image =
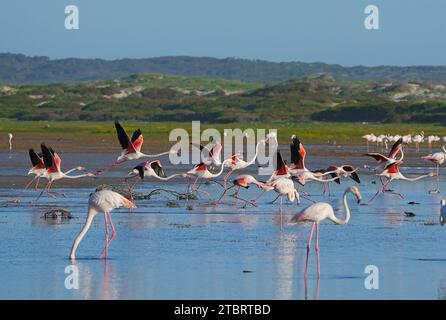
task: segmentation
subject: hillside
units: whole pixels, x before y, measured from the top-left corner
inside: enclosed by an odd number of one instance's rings
[[[98,121],[120,119],[157,122],[168,121],[182,122],[196,120],[211,123],[295,122],[308,120],[327,121],[414,122],[446,123],[446,85],[432,82],[372,81],[357,81],[335,80],[326,75],[305,78],[272,85],[266,85],[234,81],[184,77],[155,74],[139,74],[113,80],[99,81],[88,81],[80,83],[37,85],[0,85],[0,118],[6,118],[22,120],[94,120]]]
[[[402,67],[385,66],[377,67],[344,67],[339,65],[320,63],[286,62],[277,63],[259,60],[252,60],[231,58],[221,59],[202,57],[193,57],[181,56],[138,59],[105,60],[99,59],[77,59],[73,58],[52,60],[46,57],[30,57],[19,54],[2,53],[0,57],[0,83],[19,84],[60,83],[70,83],[84,81],[114,79],[139,73],[157,73],[193,77],[216,78],[256,83],[277,83],[294,79],[317,75],[322,73],[331,75],[334,79],[345,80],[369,80],[380,81],[386,79],[390,79],[406,81],[433,81],[446,83],[446,66],[424,66]]]

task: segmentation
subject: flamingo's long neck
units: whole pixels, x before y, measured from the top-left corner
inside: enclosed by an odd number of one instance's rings
[[[71,179],[75,179],[82,178],[88,176],[88,174],[84,174],[78,175],[73,176],[67,175],[67,171],[66,173],[63,173],[63,178]]]
[[[89,208],[88,214],[86,220],[86,221],[81,231],[74,241],[69,257],[71,259],[75,259],[75,254],[78,246],[81,241],[89,229],[91,225],[94,218],[98,212],[98,211],[92,208]]]
[[[430,175],[422,175],[414,178],[410,178],[406,177],[405,176],[401,174],[400,177],[401,180],[404,180],[412,182],[420,180],[427,177],[430,177]]]
[[[69,170],[64,173],[66,175],[70,174],[70,173],[78,170],[77,166],[76,168],[73,168]]]
[[[145,157],[150,158],[159,157],[170,154],[173,152],[171,151],[166,151],[168,152],[164,152],[157,154],[147,154],[141,153],[141,157]]]
[[[184,174],[175,174],[171,175],[167,177],[161,177],[157,175],[156,174],[156,178],[162,181],[166,181],[178,176],[182,176]]]
[[[256,146],[255,153],[255,154],[252,159],[248,162],[247,161],[247,166],[249,166],[253,164],[253,162],[254,164],[258,155],[259,149],[259,147],[261,142],[258,142]]]
[[[340,178],[339,177],[335,177],[330,179],[321,179],[317,177],[314,174],[307,179],[316,181],[321,182],[331,182],[336,180]]]
[[[351,215],[350,214],[350,209],[348,205],[347,196],[347,194],[351,192],[350,190],[346,190],[343,195],[343,202],[345,213],[345,217],[342,221],[342,219],[340,219],[333,214],[334,215],[330,218],[334,223],[342,225],[347,224],[350,219]]]
[[[214,174],[213,174],[209,172],[209,178],[214,178],[220,176],[223,172],[223,171],[225,168],[225,163],[229,162],[230,160],[231,159],[227,159],[225,160],[224,160],[220,167],[220,171]]]

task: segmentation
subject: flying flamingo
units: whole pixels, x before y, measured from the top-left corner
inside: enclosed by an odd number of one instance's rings
[[[446,199],[442,199],[440,203],[441,204],[440,215],[440,225],[443,226],[446,220]]]
[[[223,161],[219,171],[216,173],[212,173],[208,170],[208,166],[206,164],[202,163],[201,163],[197,165],[186,173],[187,176],[191,175],[196,177],[194,181],[190,184],[188,188],[188,192],[194,191],[201,192],[209,196],[209,194],[205,191],[199,190],[199,186],[196,186],[197,181],[201,178],[203,179],[210,180],[215,178],[219,176],[223,173],[225,163],[229,161],[231,159],[227,159]]]
[[[180,176],[184,177],[187,175],[182,173],[176,174],[171,175],[166,177],[162,166],[160,160],[155,160],[153,161],[146,161],[141,163],[133,168],[129,175],[129,176],[126,180],[134,177],[138,177],[142,180],[147,177],[153,177],[159,180],[163,181],[167,181],[175,177]],[[133,195],[133,189],[138,181],[136,181],[131,187],[129,187],[130,191],[130,195]]]
[[[367,153],[363,155],[368,156],[369,156],[373,158],[378,162],[378,166],[373,170],[377,170],[380,167],[384,167],[392,163],[397,161],[396,157],[400,151],[401,153],[401,158],[398,160],[402,161],[404,156],[403,149],[402,151],[403,138],[399,138],[393,145],[387,157],[380,153]]]
[[[233,181],[233,185],[227,188],[225,188],[223,193],[218,200],[214,202],[215,205],[219,203],[226,193],[231,189],[235,187],[239,187],[238,188],[236,192],[236,199],[240,199],[238,195],[239,195],[241,187],[247,189],[251,186],[249,185],[254,185],[263,190],[271,190],[274,188],[270,186],[269,186],[264,182],[258,180],[251,175],[250,175],[244,174],[246,175],[240,175],[236,177]],[[254,202],[250,201],[246,201],[249,203],[253,205],[253,206],[257,206]]]
[[[49,181],[36,200],[36,201],[41,197],[44,192],[53,198],[56,198],[56,193],[50,193],[50,189],[55,181],[62,179],[76,179],[86,177],[95,177],[95,175],[91,173],[83,174],[74,176],[70,176],[69,173],[76,170],[85,170],[85,168],[80,166],[70,170],[66,172],[61,172],[61,159],[57,153],[51,148],[49,148],[44,144],[41,145],[43,159],[45,164],[46,172],[44,176]]]
[[[200,149],[201,153],[202,152],[206,151],[207,153],[202,160],[203,163],[209,166],[212,165],[216,166],[220,166],[221,162],[220,157],[222,149],[222,145],[218,142],[214,143],[212,147],[210,149],[206,146],[201,145],[201,144],[197,145],[197,144],[191,142],[190,144]]]
[[[438,152],[422,157],[422,159],[433,162],[436,166],[437,184],[437,188],[433,190],[430,191],[430,193],[438,193],[440,192],[439,183],[439,168],[444,162],[446,158],[446,149],[444,145],[443,147],[443,151]]]
[[[353,186],[346,189],[343,195],[343,201],[345,212],[345,218],[341,220],[342,219],[337,218],[331,205],[327,203],[321,202],[313,204],[298,213],[290,220],[289,224],[295,224],[304,221],[312,221],[312,227],[307,245],[306,264],[304,275],[305,279],[307,276],[309,252],[310,252],[313,232],[316,225],[316,242],[315,249],[317,256],[317,274],[319,279],[320,277],[319,242],[318,244],[319,234],[319,223],[326,219],[330,220],[336,224],[341,225],[347,224],[350,219],[350,209],[347,200],[347,193],[352,193],[356,197],[358,204],[361,200],[361,195],[357,187]]]
[[[230,168],[230,171],[225,175],[223,181],[224,181],[224,185],[226,188],[226,183],[230,176],[234,171],[239,170],[246,168],[251,165],[254,164],[257,158],[259,150],[259,147],[262,145],[269,144],[271,140],[278,142],[277,141],[276,135],[275,133],[271,133],[267,135],[266,139],[262,139],[256,144],[255,153],[253,157],[250,161],[245,161],[238,156],[240,156],[239,154],[235,154],[231,156],[231,161],[227,162],[225,166]]]
[[[71,260],[75,260],[75,254],[79,244],[89,229],[93,220],[99,212],[103,212],[104,214],[106,237],[105,242],[105,246],[101,253],[100,258],[107,256],[107,251],[110,244],[117,234],[111,218],[110,212],[115,209],[122,207],[126,207],[132,209],[137,208],[135,204],[118,193],[108,190],[102,190],[93,193],[90,195],[88,207],[88,212],[85,224],[73,244],[69,257]],[[108,240],[109,232],[108,222],[110,222],[112,233],[110,240],[109,238]]]
[[[118,139],[120,143],[123,150],[121,154],[117,159],[115,163],[108,167],[102,170],[97,170],[96,175],[101,174],[125,162],[139,159],[144,158],[151,158],[158,157],[169,154],[176,153],[173,150],[157,154],[150,155],[142,153],[141,150],[144,140],[143,136],[140,129],[138,129],[133,133],[132,137],[129,136],[119,122],[120,121],[115,121],[115,126],[117,133]]]
[[[399,170],[399,166],[401,165],[402,161],[397,161],[392,163],[387,166],[382,173],[376,175],[387,178],[387,181],[381,186],[373,197],[369,200],[369,204],[376,196],[381,193],[388,192],[399,196],[403,199],[404,198],[402,194],[389,191],[385,188],[394,180],[404,180],[412,182],[428,177],[433,177],[437,175],[435,173],[431,173],[413,178],[409,178],[403,175]]]

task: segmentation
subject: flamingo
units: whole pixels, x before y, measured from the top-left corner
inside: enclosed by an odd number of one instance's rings
[[[202,161],[204,163],[209,166],[210,165],[220,166],[221,165],[220,154],[221,156],[222,145],[218,142],[213,145],[211,149],[207,147],[200,144],[198,145],[194,143],[191,142],[190,144],[200,149],[201,153],[203,150],[207,151],[207,154]]]
[[[424,142],[424,131],[421,131],[420,134],[415,134],[417,135],[413,136],[412,140],[416,145],[416,151],[418,154],[419,150],[419,147],[420,143]]]
[[[12,133],[8,133],[7,138],[8,136],[9,148],[9,152],[11,152],[13,147],[12,143],[13,135]]]
[[[332,206],[328,203],[320,202],[310,205],[292,217],[289,223],[294,224],[304,221],[312,221],[312,226],[307,245],[306,264],[304,275],[305,279],[307,276],[309,254],[311,245],[314,228],[316,227],[316,240],[315,249],[317,256],[317,274],[319,279],[320,277],[319,246],[319,223],[326,219],[330,220],[336,224],[341,225],[347,224],[350,219],[350,209],[347,200],[347,194],[352,193],[356,198],[358,203],[361,201],[362,197],[357,187],[353,186],[346,189],[343,195],[343,201],[345,213],[345,219],[339,219],[335,214]]]
[[[270,185],[274,191],[275,191],[279,194],[280,200],[280,219],[281,227],[283,224],[283,208],[282,204],[283,200],[283,197],[285,194],[290,202],[294,202],[295,199],[298,206],[300,203],[300,196],[297,190],[294,186],[294,182],[291,178],[283,177],[277,179],[272,183]]]
[[[438,193],[440,192],[439,183],[439,169],[440,165],[442,165],[446,159],[446,149],[444,145],[443,147],[443,151],[438,152],[422,157],[422,159],[433,162],[436,166],[437,182],[437,188],[433,190],[430,191],[430,193]]]
[[[251,175],[244,174],[246,175],[240,175],[236,177],[233,181],[233,185],[230,187],[224,189],[223,193],[218,200],[214,202],[214,204],[218,204],[227,192],[231,189],[235,187],[239,187],[238,188],[236,192],[236,198],[239,199],[238,194],[239,196],[240,189],[241,187],[247,189],[251,186],[249,185],[254,185],[263,190],[270,190],[273,188],[269,186],[264,182],[258,180]],[[252,201],[247,201],[254,206],[258,206]]]
[[[102,170],[97,170],[96,175],[101,174],[125,162],[139,159],[144,158],[151,158],[158,157],[169,154],[176,153],[176,152],[172,150],[165,152],[157,154],[145,154],[141,152],[141,150],[144,140],[143,136],[140,129],[138,129],[133,133],[132,137],[129,136],[119,122],[120,121],[115,121],[115,126],[118,138],[122,148],[122,153],[112,165]]]
[[[369,151],[369,143],[373,141],[373,140],[376,141],[376,137],[372,132],[371,134],[367,134],[362,136],[362,138],[366,140],[367,152]]]
[[[409,178],[405,176],[399,171],[399,167],[403,161],[397,161],[386,166],[383,172],[376,175],[387,178],[387,181],[381,186],[373,197],[369,200],[369,204],[379,193],[389,192],[399,196],[403,199],[404,198],[402,194],[393,192],[386,190],[387,186],[394,180],[404,180],[414,182],[427,177],[433,177],[437,174],[431,173],[412,178]]]
[[[95,174],[89,173],[73,176],[71,176],[68,174],[76,170],[85,170],[85,167],[80,166],[72,169],[66,172],[61,172],[61,159],[57,153],[51,148],[49,148],[44,144],[41,145],[43,160],[45,165],[46,171],[44,177],[48,179],[48,183],[47,184],[38,197],[36,201],[45,193],[52,197],[53,199],[56,198],[55,193],[50,193],[50,189],[53,183],[58,180],[63,179],[76,179],[86,177],[95,177]]]
[[[393,145],[388,155],[389,156],[385,156],[380,153],[367,153],[363,155],[368,156],[369,156],[373,158],[378,162],[378,166],[373,170],[376,171],[379,167],[384,167],[388,165],[397,161],[396,157],[399,152],[401,152],[401,157],[398,161],[402,161],[404,157],[404,155],[402,147],[403,143],[403,138],[399,138]]]
[[[187,172],[185,176],[187,176],[191,175],[196,177],[196,178],[190,186],[189,184],[188,190],[189,192],[194,191],[201,192],[205,194],[210,195],[205,191],[199,190],[199,187],[196,186],[197,181],[201,178],[203,179],[207,179],[208,180],[213,179],[219,176],[223,173],[225,163],[227,163],[231,159],[227,159],[223,161],[219,171],[216,173],[212,173],[208,170],[208,166],[204,163],[201,163],[197,165],[192,169]]]
[[[227,162],[225,166],[230,168],[229,172],[225,175],[223,181],[224,181],[224,185],[226,188],[226,183],[230,176],[234,171],[239,170],[246,168],[251,165],[254,164],[257,158],[259,150],[259,147],[262,145],[269,144],[271,140],[278,142],[277,141],[276,134],[274,133],[269,133],[266,139],[261,140],[256,144],[255,153],[253,157],[250,161],[245,161],[239,157],[241,155],[239,154],[235,154],[231,156],[231,161]]]
[[[74,241],[69,257],[71,260],[75,260],[75,255],[79,244],[89,229],[93,220],[99,212],[103,212],[104,214],[106,238],[105,241],[105,246],[100,255],[100,258],[107,257],[108,248],[110,244],[116,236],[116,231],[111,218],[110,212],[115,209],[122,207],[133,209],[137,208],[134,203],[116,192],[108,190],[100,190],[102,191],[97,191],[91,194],[89,198],[87,218],[81,231]],[[111,238],[108,240],[109,232],[108,222],[110,222],[112,233]]]
[[[165,175],[160,160],[156,160],[152,161],[147,161],[143,162],[136,166],[129,172],[128,176],[130,176],[125,180],[135,177],[139,177],[141,181],[146,177],[153,177],[159,180],[163,181],[167,181],[175,177],[179,176],[186,177],[186,174],[181,173],[168,176]],[[130,195],[133,195],[133,189],[138,181],[136,181],[131,187],[129,186],[130,191]]]
[[[440,203],[441,207],[440,212],[440,225],[443,226],[446,220],[446,199],[442,199]]]
[[[428,144],[429,148],[429,151],[432,151],[432,146],[433,142],[435,142],[440,141],[440,137],[438,136],[431,135],[427,137]]]

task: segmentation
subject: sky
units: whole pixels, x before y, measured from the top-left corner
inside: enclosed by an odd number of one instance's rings
[[[222,58],[231,57],[277,61],[294,61],[335,63],[347,66],[362,65],[446,65],[446,1],[435,0],[265,0],[57,0],[14,0],[0,3],[0,52],[10,52],[36,56],[116,59],[121,58],[141,58],[172,55],[204,56]],[[365,15],[364,10],[367,5],[376,5],[379,9],[379,30],[367,30],[364,26]],[[64,24],[66,15],[64,11],[67,5],[76,5],[79,9],[79,30],[66,30]]]

